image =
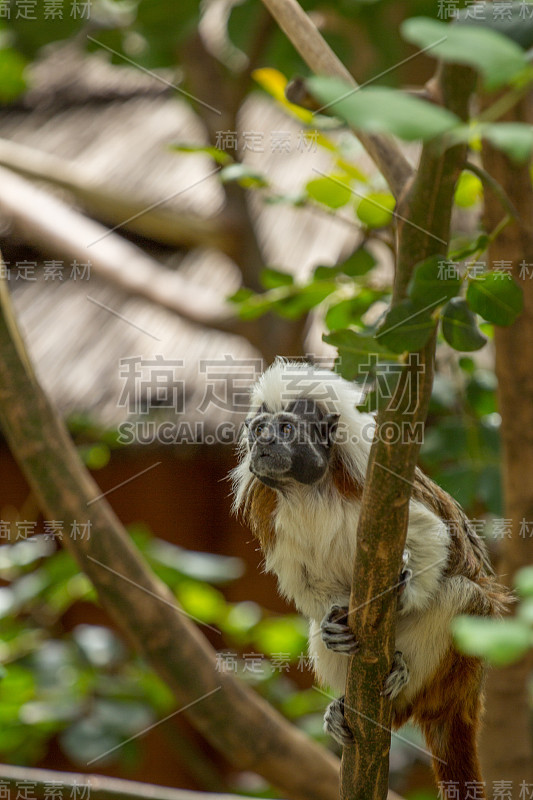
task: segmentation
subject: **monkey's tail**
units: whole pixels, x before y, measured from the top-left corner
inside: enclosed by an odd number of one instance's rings
[[[476,702],[477,708],[469,710],[475,713],[469,713],[467,708],[460,709],[454,704],[450,714],[437,720],[426,721],[421,724],[428,746],[433,756],[433,768],[439,791],[439,796],[443,799],[465,800],[472,797],[485,798],[484,784],[482,779],[477,748],[477,736],[479,728],[480,703]]]

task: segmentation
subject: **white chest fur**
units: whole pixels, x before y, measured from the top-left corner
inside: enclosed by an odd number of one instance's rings
[[[333,603],[346,603],[349,595],[359,513],[359,505],[345,500],[334,489],[325,497],[313,491],[300,491],[296,497],[280,497],[274,520],[275,535],[274,544],[266,559],[267,569],[277,574],[281,592],[296,604],[297,608],[309,618],[321,619]]]
[[[303,489],[287,497],[280,496],[274,518],[275,537],[273,545],[266,558],[266,568],[277,575],[282,594],[294,602],[297,608],[309,618],[320,620],[334,603],[346,605],[349,597],[356,544],[356,535],[360,506],[356,500],[347,500],[332,488],[327,497],[312,490]],[[425,609],[435,595],[448,557],[449,534],[445,524],[419,502],[411,501],[410,518],[406,545],[410,553],[409,566],[413,572],[413,578],[403,600],[404,613]]]

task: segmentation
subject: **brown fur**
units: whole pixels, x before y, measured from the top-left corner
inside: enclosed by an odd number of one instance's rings
[[[331,479],[338,492],[346,499],[355,500],[361,500],[363,491],[363,487],[362,482],[349,473],[343,461],[338,456],[336,452],[334,452],[330,466],[331,475]]]
[[[274,536],[273,514],[277,505],[276,492],[262,483],[255,477],[248,492],[243,510],[243,515],[245,520],[260,543],[262,549],[265,554],[272,544]]]
[[[435,677],[414,701],[412,708],[413,719],[420,725],[433,756],[433,766],[437,783],[449,782],[448,790],[452,796],[465,800],[473,782],[478,782],[476,797],[481,797],[482,779],[477,750],[477,741],[483,708],[482,691],[484,668],[478,659],[461,655],[451,648],[443,660]],[[443,793],[446,797],[446,787],[442,786]]]
[[[417,467],[415,475],[413,498],[423,503],[448,524],[450,535],[450,552],[445,576],[463,575],[479,585],[482,590],[479,595],[479,606],[464,612],[486,616],[501,616],[512,599],[510,593],[506,588],[497,583],[483,540],[476,532],[462,509],[451,496],[436,484]]]
[[[451,646],[434,676],[408,707],[397,711],[394,717],[394,727],[399,727],[412,717],[420,726],[433,756],[433,766],[436,778],[445,798],[447,789],[450,795],[465,800],[469,789],[477,791],[476,797],[484,797],[482,779],[477,749],[477,741],[483,708],[483,685],[484,667],[479,659],[462,655]],[[512,598],[507,589],[497,583],[483,541],[476,532],[461,507],[417,467],[413,497],[426,505],[448,524],[450,535],[450,555],[445,574],[446,578],[462,574],[480,588],[463,612],[481,616],[500,616]]]

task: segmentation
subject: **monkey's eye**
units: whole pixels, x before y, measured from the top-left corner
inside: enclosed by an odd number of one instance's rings
[[[293,423],[285,422],[280,425],[279,429],[280,435],[284,438],[290,438],[293,434],[295,429]]]
[[[265,423],[261,423],[257,425],[256,425],[253,430],[252,432],[254,437],[259,437],[267,427]]]

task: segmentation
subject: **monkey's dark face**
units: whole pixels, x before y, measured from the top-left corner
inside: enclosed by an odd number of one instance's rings
[[[248,429],[250,454],[250,471],[265,484],[272,488],[280,488],[290,480],[309,485],[315,483],[323,477],[328,467],[333,439],[339,416],[323,413],[314,401],[302,399],[293,402],[280,412],[271,413],[263,405],[254,417],[248,419],[245,423]]]

